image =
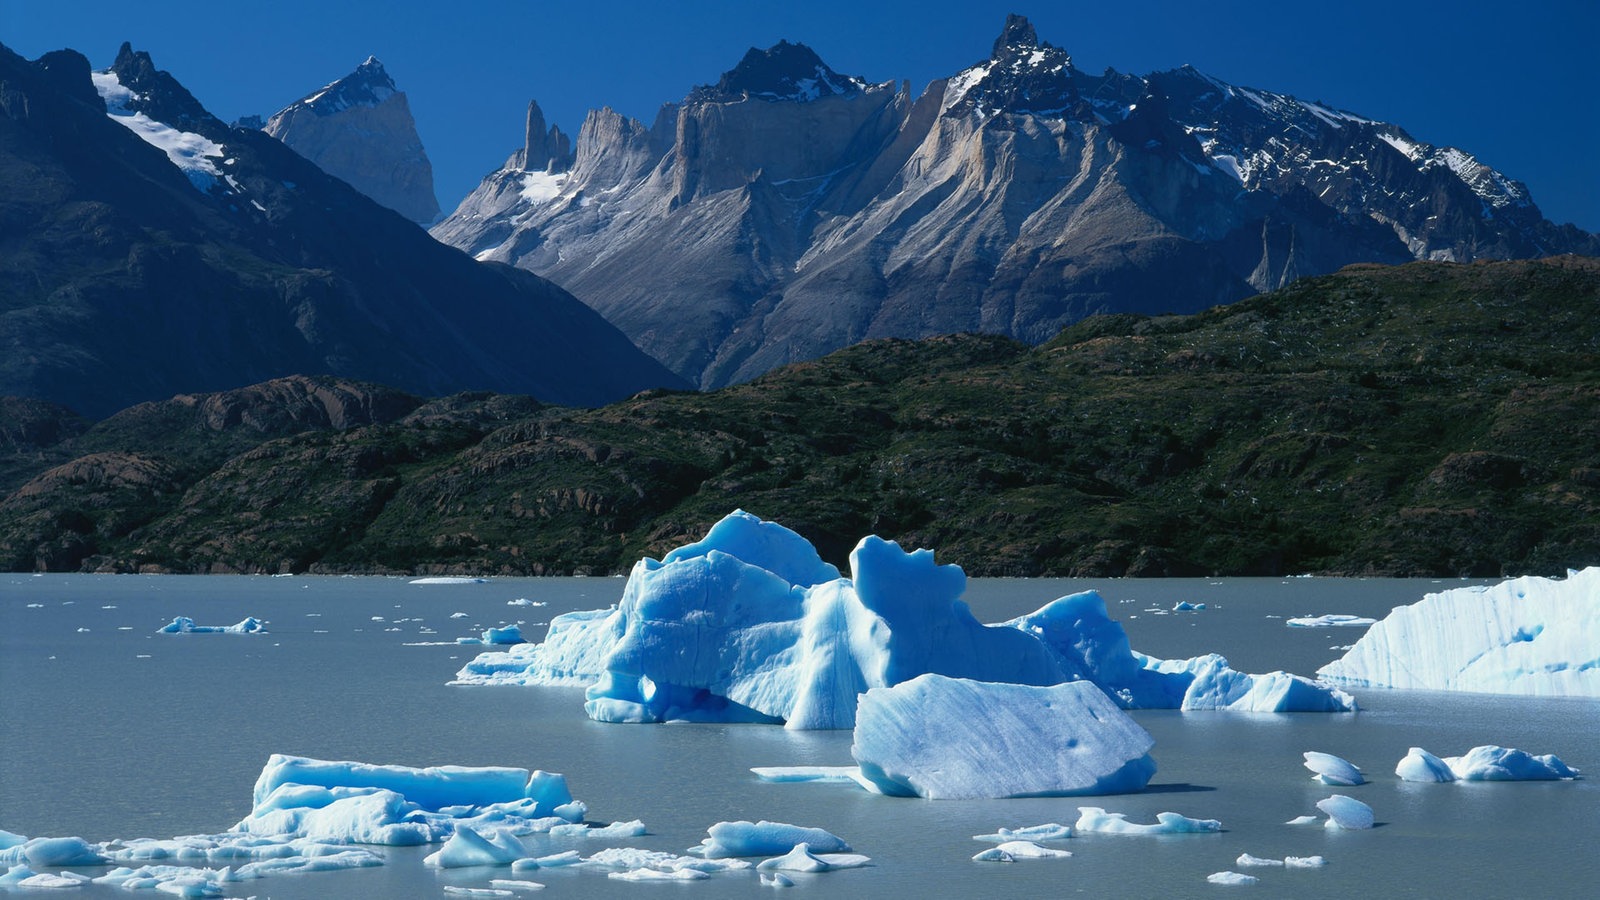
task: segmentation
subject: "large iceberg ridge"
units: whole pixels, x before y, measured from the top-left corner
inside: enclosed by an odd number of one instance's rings
[[[1600,566],[1570,572],[1565,580],[1528,576],[1489,586],[1472,586],[1429,594],[1416,603],[1397,608],[1366,632],[1343,657],[1322,667],[1317,675],[1331,682],[1352,686],[1544,696],[1600,697]]]
[[[967,577],[958,566],[936,564],[931,550],[907,551],[877,536],[864,537],[850,554],[851,578],[821,560],[812,544],[785,527],[737,510],[716,524],[702,540],[635,564],[617,607],[558,615],[543,643],[482,654],[457,673],[457,684],[585,685],[589,717],[604,722],[721,721],[780,722],[792,729],[842,729],[854,727],[859,695],[930,673],[978,681],[1043,686],[1090,681],[1123,708],[1223,709],[1258,712],[1355,710],[1353,697],[1322,683],[1281,672],[1257,675],[1236,672],[1216,653],[1185,660],[1157,660],[1131,650],[1123,627],[1109,618],[1104,601],[1094,590],[1063,597],[1024,617],[993,625],[978,623],[962,599]]]

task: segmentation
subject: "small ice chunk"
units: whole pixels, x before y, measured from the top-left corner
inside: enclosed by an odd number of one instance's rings
[[[1395,773],[1401,780],[1409,782],[1425,782],[1438,783],[1456,781],[1457,777],[1449,765],[1443,760],[1420,747],[1411,747],[1406,756],[1396,766]]]
[[[475,888],[452,885],[444,885],[442,889],[444,893],[452,895],[465,896],[497,897],[514,896],[512,891],[503,889],[487,888]]]
[[[1256,876],[1230,871],[1222,871],[1208,875],[1207,881],[1214,884],[1244,886],[1256,884],[1259,880]]]
[[[518,625],[512,624],[502,627],[485,629],[481,636],[481,643],[490,645],[511,645],[520,644],[525,642]]]
[[[807,843],[799,843],[787,854],[762,861],[755,867],[762,871],[789,871],[810,873],[831,871],[836,869],[861,867],[870,863],[870,858],[863,855],[842,853],[814,854]]]
[[[1256,857],[1248,853],[1242,853],[1235,861],[1236,865],[1243,868],[1248,867],[1284,867],[1286,864],[1284,860]]]
[[[449,839],[441,849],[425,857],[424,861],[426,865],[444,868],[509,865],[515,861],[526,857],[526,851],[515,838],[503,832],[495,832],[488,838],[468,826],[458,825]]]
[[[717,823],[708,829],[708,838],[687,852],[709,859],[759,856],[768,857],[787,853],[800,844],[806,844],[812,852],[827,853],[848,853],[852,848],[838,837],[822,829],[766,821],[759,822],[737,821]]]
[[[1162,812],[1157,814],[1157,823],[1143,824],[1128,822],[1124,813],[1109,813],[1099,807],[1079,807],[1080,816],[1074,827],[1078,833],[1132,834],[1137,835],[1221,832],[1220,820],[1190,818],[1174,812]]]
[[[52,889],[81,887],[90,879],[86,876],[70,873],[53,874],[47,873],[38,873],[17,882],[16,887],[27,889]],[[220,893],[212,896],[220,896]]]
[[[1303,825],[1316,823],[1320,820],[1315,815],[1302,815],[1294,818],[1285,823],[1291,825]]]
[[[502,879],[491,879],[490,883],[491,887],[515,891],[532,891],[545,889],[546,885],[538,882],[524,880]]]
[[[1314,779],[1328,785],[1353,786],[1366,783],[1358,767],[1339,757],[1331,754],[1315,751],[1307,751],[1303,753],[1305,767],[1314,773]]]
[[[858,781],[859,769],[855,766],[790,766],[788,767],[752,767],[751,771],[763,782],[785,783],[806,782],[850,783]]]
[[[1283,861],[1286,868],[1315,868],[1327,866],[1327,860],[1318,854],[1313,856],[1305,857],[1287,856]]]
[[[1295,617],[1287,619],[1285,625],[1292,627],[1367,627],[1375,624],[1376,620],[1369,617],[1341,614],[1328,614],[1314,617]]]
[[[20,845],[22,861],[37,868],[94,866],[106,864],[106,859],[79,836],[56,838],[35,838]]]
[[[1372,808],[1363,802],[1344,795],[1335,794],[1318,802],[1317,807],[1329,816],[1325,827],[1352,830],[1371,829],[1374,824],[1374,816]]]
[[[1014,840],[1043,841],[1065,840],[1072,837],[1072,827],[1056,823],[1049,823],[1016,829],[1000,828],[995,834],[975,835],[973,840],[1001,843]]]
[[[984,861],[1010,863],[1016,860],[1007,852],[998,847],[993,847],[980,851],[971,858],[975,861]]]
[[[1000,844],[994,849],[1014,860],[1021,859],[1065,858],[1073,855],[1071,851],[1048,848],[1032,841],[1020,840],[1014,840]]]
[[[608,840],[641,836],[647,834],[647,829],[640,819],[624,822],[615,822],[605,826],[598,826],[582,823],[559,824],[551,827],[548,833],[555,837],[578,837]]]
[[[167,625],[159,629],[157,633],[177,634],[214,633],[232,633],[237,634],[260,633],[265,631],[265,622],[254,617],[249,617],[231,626],[207,626],[197,625],[194,619],[186,616],[177,616]]]
[[[640,868],[609,872],[608,877],[614,879],[637,882],[650,882],[654,881],[679,882],[710,879],[710,874],[692,869],[672,869],[666,870],[650,868]]]
[[[793,887],[795,882],[781,872],[760,873],[760,881],[762,885],[770,887]]]
[[[1194,603],[1187,601],[1179,601],[1172,607],[1173,611],[1200,611],[1206,609],[1206,604],[1202,603]]]

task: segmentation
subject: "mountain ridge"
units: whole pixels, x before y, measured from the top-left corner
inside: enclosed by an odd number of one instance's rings
[[[984,330],[1037,343],[1092,311],[1192,312],[1357,262],[1528,257],[1561,252],[1600,253],[1600,237],[1545,221],[1519,185],[1460,151],[1427,146],[1393,125],[1179,69],[1146,77],[1080,72],[1065,51],[1041,40],[1025,17],[1012,16],[987,60],[930,84],[919,98],[890,81],[800,103],[697,89],[646,124],[603,110],[591,114],[559,179],[508,167],[494,173],[431,233],[479,258],[499,260],[546,275],[594,306],[661,362],[701,387],[720,387],[866,338]]]
[[[472,388],[538,393],[550,402],[603,403],[655,385],[681,385],[584,304],[529,272],[473,262],[257,130],[229,128],[143,53],[125,47],[110,71],[94,74],[83,55],[64,50],[31,62],[0,46],[0,339],[26,351],[0,356],[0,393],[49,399],[95,419],[143,399],[250,384],[280,375],[327,373],[366,378],[429,394]]]

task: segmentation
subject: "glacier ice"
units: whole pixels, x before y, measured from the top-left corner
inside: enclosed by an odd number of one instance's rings
[[[1600,697],[1600,567],[1589,567],[1559,580],[1532,576],[1512,579],[1490,586],[1470,586],[1429,594],[1415,604],[1398,607],[1364,634],[1344,656],[1319,669],[1320,678],[1343,685],[1524,695]]]
[[[1081,681],[1043,687],[975,681],[927,673],[889,688],[873,688],[861,697],[851,750],[864,779],[880,794],[938,799],[963,799],[1082,795],[1134,792],[1143,789],[1157,768],[1148,754],[1154,739],[1095,686]]]
[[[1035,842],[1024,840],[1012,840],[980,852],[971,858],[976,861],[991,861],[1010,862],[1020,859],[1068,858],[1074,854],[1070,851],[1045,847]]]
[[[1072,837],[1072,827],[1057,823],[1045,824],[1014,829],[1000,828],[995,834],[975,835],[973,840],[1002,843],[1014,840],[1025,840],[1035,842],[1063,840]]]
[[[1328,785],[1354,786],[1366,783],[1359,768],[1338,756],[1316,751],[1307,751],[1303,753],[1305,767],[1313,772],[1316,780]]]
[[[172,622],[159,629],[157,633],[182,634],[203,633],[226,633],[243,634],[265,632],[265,622],[254,617],[249,617],[233,625],[227,626],[209,626],[197,625],[193,618],[185,616],[176,616]]]
[[[1557,756],[1550,754],[1536,756],[1521,750],[1490,745],[1474,747],[1462,756],[1441,758],[1414,746],[1397,765],[1395,774],[1405,781],[1417,782],[1558,780],[1570,780],[1578,777],[1579,771],[1569,767]]]
[[[1215,884],[1244,886],[1257,884],[1259,880],[1256,876],[1230,871],[1222,871],[1207,875],[1207,882]]]
[[[1351,830],[1371,829],[1374,824],[1374,813],[1369,805],[1344,795],[1336,794],[1317,802],[1316,807],[1328,815],[1325,827]]]
[[[1451,782],[1457,780],[1455,773],[1445,761],[1420,747],[1412,747],[1396,766],[1395,773],[1401,780],[1409,782]]]
[[[701,844],[689,849],[690,853],[710,860],[758,856],[769,857],[788,853],[799,844],[806,844],[811,853],[849,853],[852,849],[843,840],[821,828],[799,826],[762,820],[758,822],[742,821],[727,821],[718,823],[708,828],[708,836]]]
[[[870,863],[870,858],[860,854],[842,853],[814,853],[808,844],[802,843],[796,845],[786,854],[764,860],[755,867],[761,871],[788,871],[814,873],[866,866]]]
[[[585,685],[589,716],[606,722],[658,722],[676,719],[783,723],[790,729],[840,729],[853,727],[858,695],[929,673],[981,681],[1036,685],[1083,681],[1094,684],[1126,708],[1224,709],[1261,712],[1354,710],[1354,698],[1319,682],[1280,672],[1257,676],[1234,671],[1215,653],[1190,660],[1157,660],[1132,651],[1122,627],[1108,616],[1103,598],[1093,591],[1063,597],[1026,616],[990,626],[978,622],[962,599],[967,580],[959,566],[936,564],[931,550],[907,551],[874,535],[863,538],[850,555],[851,577],[843,578],[803,538],[782,526],[736,510],[716,524],[703,539],[634,566],[617,607],[556,616],[543,643],[482,654],[459,671],[456,684]]]
[[[1202,833],[1221,832],[1220,820],[1190,818],[1174,812],[1159,812],[1155,823],[1145,824],[1127,822],[1125,813],[1108,813],[1105,809],[1097,807],[1079,807],[1080,816],[1073,828],[1080,833],[1094,833],[1136,835]]]
[[[442,868],[459,868],[477,866],[493,866],[508,865],[527,856],[526,850],[514,836],[498,831],[483,835],[468,826],[458,826],[441,848],[423,859],[426,865]]]
[[[1309,617],[1293,617],[1286,620],[1285,625],[1292,627],[1364,627],[1374,625],[1377,621],[1373,618],[1344,614],[1326,614],[1321,616]]]

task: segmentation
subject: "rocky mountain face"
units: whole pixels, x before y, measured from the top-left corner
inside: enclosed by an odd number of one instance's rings
[[[421,224],[432,224],[441,214],[434,190],[432,167],[416,129],[407,100],[378,59],[369,56],[355,71],[273,114],[263,126],[264,130],[332,175],[342,179],[376,201]]]
[[[378,382],[425,396],[480,389],[535,395],[550,403],[601,404],[650,387],[683,385],[589,308],[533,273],[471,260],[257,130],[229,128],[143,53],[124,47],[109,71],[95,73],[76,51],[57,51],[30,62],[0,46],[0,347],[0,394],[49,400],[96,419],[135,403],[195,391],[220,390],[292,374],[332,374]]]
[[[726,385],[866,339],[983,331],[1039,343],[1086,315],[1102,312],[1191,312],[1354,263],[1528,257],[1567,252],[1600,254],[1600,237],[1545,221],[1523,186],[1456,149],[1432,147],[1393,125],[1274,93],[1229,85],[1187,68],[1145,76],[1079,72],[1065,51],[1040,39],[1025,18],[1012,16],[986,59],[912,96],[908,86],[840,76],[802,45],[751,51],[736,67],[644,123],[603,108],[584,121],[569,165],[533,138],[431,232],[480,259],[506,262],[547,276],[589,303],[670,369],[705,388]]]

